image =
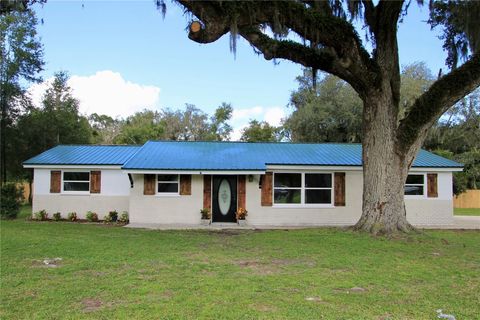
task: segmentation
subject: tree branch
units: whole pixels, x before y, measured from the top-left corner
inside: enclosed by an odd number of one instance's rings
[[[402,146],[401,150],[408,150],[418,137],[422,137],[437,119],[452,106],[465,96],[480,86],[480,53],[477,53],[461,66],[438,80],[423,94],[417,99],[404,119],[400,123],[397,135],[398,140]]]
[[[178,2],[203,22],[204,28],[201,32],[189,32],[189,38],[200,43],[213,42],[228,32],[232,25],[236,26],[238,30],[261,25],[270,25],[274,31],[277,26],[287,27],[305,39],[333,51],[335,56],[342,61],[350,61],[348,69],[349,78],[341,77],[352,85],[357,81],[363,82],[372,81],[378,69],[376,65],[362,45],[361,41],[351,23],[342,18],[334,16],[331,10],[322,10],[325,4],[313,8],[296,1],[281,1],[277,2],[263,1],[254,2],[244,1],[229,2],[215,1],[195,1],[179,0]],[[248,36],[244,38],[250,41]]]
[[[244,38],[255,48],[263,54],[266,60],[279,59],[286,59],[302,65],[306,67],[310,67],[328,72],[337,76],[352,84],[360,92],[365,91],[368,87],[368,83],[364,82],[354,81],[355,76],[348,71],[351,66],[351,61],[347,59],[340,59],[336,54],[335,50],[328,48],[311,48],[293,41],[285,40],[279,40],[273,39],[263,33],[256,27],[246,27],[239,30],[239,34]]]

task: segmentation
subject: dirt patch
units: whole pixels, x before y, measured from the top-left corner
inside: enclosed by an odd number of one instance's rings
[[[310,267],[314,267],[316,266],[316,262],[312,260],[294,259],[275,259],[270,262],[274,265],[279,266],[280,266],[301,265]]]
[[[264,263],[257,260],[238,260],[233,263],[242,268],[248,269],[249,272],[259,275],[268,275],[276,273],[280,272],[279,271],[277,266],[276,266]]]
[[[209,270],[204,270],[206,269],[200,271],[202,275],[210,276],[214,276],[218,274],[217,273]]]
[[[224,229],[221,229],[223,230],[217,230],[213,231],[215,235],[226,237],[242,235],[252,232],[248,230]]]
[[[83,312],[93,312],[99,310],[102,306],[103,304],[101,300],[92,298],[86,298],[81,301],[82,307]]]
[[[362,287],[353,287],[351,288],[335,288],[332,290],[336,293],[348,293],[346,294],[353,293],[364,293],[368,291],[368,290]]]
[[[142,298],[142,302],[149,301],[147,302],[157,303],[158,301],[165,300],[169,300],[173,298],[175,294],[174,291],[170,290],[164,290],[166,291],[156,292],[152,292],[146,295]]]
[[[323,299],[322,298],[317,296],[312,296],[314,297],[306,297],[305,300],[308,301],[315,302],[320,303],[318,302],[323,302]]]
[[[330,269],[326,269],[330,272],[334,274],[340,273],[340,274],[344,273],[348,273],[353,271],[351,269],[343,268],[328,268]]]
[[[41,260],[34,260],[32,261],[32,265],[36,267],[52,268],[56,268],[61,266],[62,258],[45,258]]]
[[[278,309],[274,306],[265,304],[255,304],[254,307],[255,310],[262,312],[273,312],[277,310]]]

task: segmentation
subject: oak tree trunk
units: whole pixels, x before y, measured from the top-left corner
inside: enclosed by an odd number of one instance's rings
[[[363,164],[363,187],[362,216],[355,226],[356,230],[366,231],[375,234],[390,234],[400,232],[408,232],[414,229],[407,221],[404,200],[404,186],[413,157],[399,152],[399,143],[396,137],[398,125],[398,109],[389,94],[382,93],[371,95],[364,101],[363,142],[362,156]],[[418,151],[420,144],[414,148]]]

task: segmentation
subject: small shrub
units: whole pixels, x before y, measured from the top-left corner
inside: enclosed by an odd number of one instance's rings
[[[104,219],[104,223],[111,223],[112,221],[112,216],[111,218],[110,214],[106,214],[108,215],[105,215],[103,221]]]
[[[41,210],[39,211],[34,213],[34,219],[40,221],[44,221],[48,219],[48,214],[45,210]]]
[[[127,211],[123,211],[118,220],[121,223],[128,223],[129,221],[129,216]]]
[[[54,221],[60,221],[61,219],[61,213],[59,212],[57,212],[52,215],[54,216],[52,216]]]
[[[98,217],[97,213],[90,211],[88,211],[86,215],[86,219],[90,222],[96,222],[98,221]]]
[[[210,219],[211,217],[211,213],[209,208],[204,208],[200,210],[202,220],[203,219]]]
[[[110,210],[109,214],[108,214],[111,219],[112,222],[116,222],[118,217],[118,212],[115,210],[111,211]]]
[[[68,220],[69,220],[73,222],[77,220],[77,216],[76,212],[70,212],[70,214],[69,212],[67,216]]]
[[[240,208],[242,207],[238,208],[237,212],[236,213],[236,219],[239,220],[245,220],[247,215],[248,215],[248,211],[244,208]]]
[[[3,219],[15,219],[18,215],[23,198],[23,187],[17,187],[15,183],[6,183],[1,187],[0,194],[0,217]]]

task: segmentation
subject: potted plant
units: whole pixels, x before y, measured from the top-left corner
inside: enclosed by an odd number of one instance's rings
[[[248,215],[248,211],[244,208],[240,207],[235,214],[236,214],[237,223],[241,226],[246,226],[246,216]]]
[[[109,221],[113,222],[116,222],[118,217],[118,212],[115,210],[109,212],[109,217],[112,219]]]
[[[86,215],[86,219],[90,222],[98,222],[98,217],[97,213],[90,211],[88,211]]]
[[[118,217],[118,221],[119,223],[128,224],[129,222],[129,216],[127,211],[123,211],[119,218]]]
[[[68,216],[68,220],[73,222],[77,220],[77,216],[76,212],[69,212],[67,218]]]
[[[201,216],[201,225],[207,226],[210,225],[211,219],[211,213],[209,208],[204,208],[200,210]]]

